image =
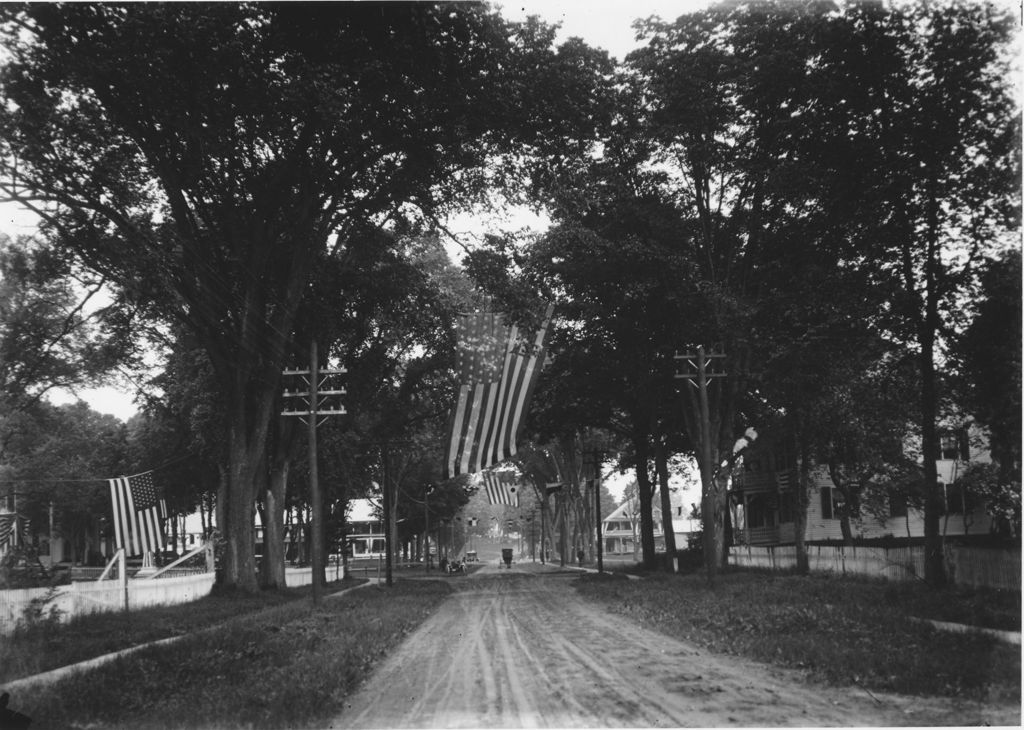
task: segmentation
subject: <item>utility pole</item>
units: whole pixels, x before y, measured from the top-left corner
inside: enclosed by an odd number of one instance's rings
[[[382,507],[384,514],[385,536],[385,582],[389,588],[393,583],[392,564],[392,510],[391,489],[389,468],[390,456],[390,444],[385,441],[382,446]]]
[[[714,448],[708,397],[708,384],[710,379],[726,377],[726,372],[709,372],[709,367],[715,359],[724,359],[726,354],[717,352],[705,353],[703,346],[698,346],[696,353],[675,353],[674,358],[677,362],[684,361],[692,368],[684,372],[676,372],[675,379],[684,379],[698,391],[698,398],[700,441],[699,446],[701,455],[700,464],[702,487],[702,515],[705,558],[709,583],[713,583],[717,572],[718,563],[721,558],[717,555],[715,534],[717,529],[715,510],[717,498],[715,480]]]
[[[546,549],[546,520],[545,515],[546,497],[541,506],[541,532],[540,541],[541,565],[546,563],[545,557]]]
[[[530,516],[528,520],[530,527],[530,539],[531,561],[536,563],[536,555],[535,526],[535,509],[531,509]]]
[[[425,508],[424,519],[425,523],[423,540],[424,544],[424,552],[425,572],[429,572],[430,568],[430,539],[429,516],[429,496],[434,490],[434,486],[427,486],[424,495],[424,504]]]
[[[319,369],[317,343],[313,338],[310,347],[310,370],[285,370],[282,375],[292,377],[297,376],[302,378],[307,389],[298,391],[284,390],[284,398],[300,398],[305,400],[305,408],[300,408],[298,404],[286,403],[281,415],[300,418],[308,425],[311,516],[310,522],[312,549],[312,596],[314,604],[319,603],[323,587],[324,565],[323,553],[324,539],[323,502],[318,479],[317,429],[330,415],[344,415],[346,411],[343,405],[330,406],[330,398],[346,395],[346,389],[323,388],[331,376],[345,374],[347,369]]]

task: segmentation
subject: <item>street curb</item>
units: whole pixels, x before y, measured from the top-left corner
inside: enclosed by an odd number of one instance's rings
[[[1006,643],[1021,645],[1021,632],[1015,632],[992,629],[957,623],[910,617],[913,622],[928,624],[939,630],[955,633],[980,633],[997,639]]]
[[[616,573],[618,574],[625,575],[628,580],[641,580],[641,576],[636,575],[629,573]],[[581,571],[594,574],[598,574],[600,572],[596,569],[586,567],[588,568],[577,568]],[[604,574],[609,574],[609,571],[605,571]]]

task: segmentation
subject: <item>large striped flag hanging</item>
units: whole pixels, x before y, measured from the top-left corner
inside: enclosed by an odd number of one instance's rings
[[[510,472],[498,472],[491,470],[483,471],[483,480],[486,494],[490,505],[502,504],[519,507],[519,485],[515,480],[515,475]]]
[[[159,495],[153,480],[152,471],[133,476],[109,479],[113,509],[115,544],[117,548],[125,548],[127,556],[133,556],[164,549],[165,544],[163,526],[163,520],[167,518],[166,501]]]
[[[553,310],[550,304],[532,342],[522,342],[518,326],[507,326],[501,313],[479,312],[463,315],[458,325],[459,347],[457,358],[460,386],[451,418],[450,438],[446,447],[445,468],[446,479],[465,473],[475,473],[509,458],[516,453],[516,440],[523,424],[531,396],[544,362],[544,343]]]

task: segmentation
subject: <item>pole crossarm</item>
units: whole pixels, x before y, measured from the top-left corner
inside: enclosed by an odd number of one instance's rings
[[[704,352],[703,348],[698,348],[697,352],[687,352],[681,353],[676,351],[673,358],[676,363],[676,371],[673,376],[677,380],[685,379],[693,386],[700,387],[699,381],[706,383],[709,379],[727,377],[727,372],[712,372],[708,370],[715,360],[721,360],[726,357],[725,353],[717,352]],[[680,366],[684,367],[688,365],[690,369],[680,372]]]
[[[301,403],[287,400],[280,415],[288,417],[298,417],[304,421],[312,417],[319,418],[317,425],[324,423],[324,417],[336,415],[347,415],[347,410],[343,404],[333,401],[347,394],[347,388],[328,385],[333,377],[347,375],[347,367],[310,370],[294,369],[285,369],[281,375],[301,378],[305,388],[293,390],[286,386],[283,393],[284,399],[302,399]]]

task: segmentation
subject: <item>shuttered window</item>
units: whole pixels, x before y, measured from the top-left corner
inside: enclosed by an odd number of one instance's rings
[[[821,503],[821,514],[824,519],[834,519],[833,494],[833,489],[829,487],[824,487],[820,489]]]

